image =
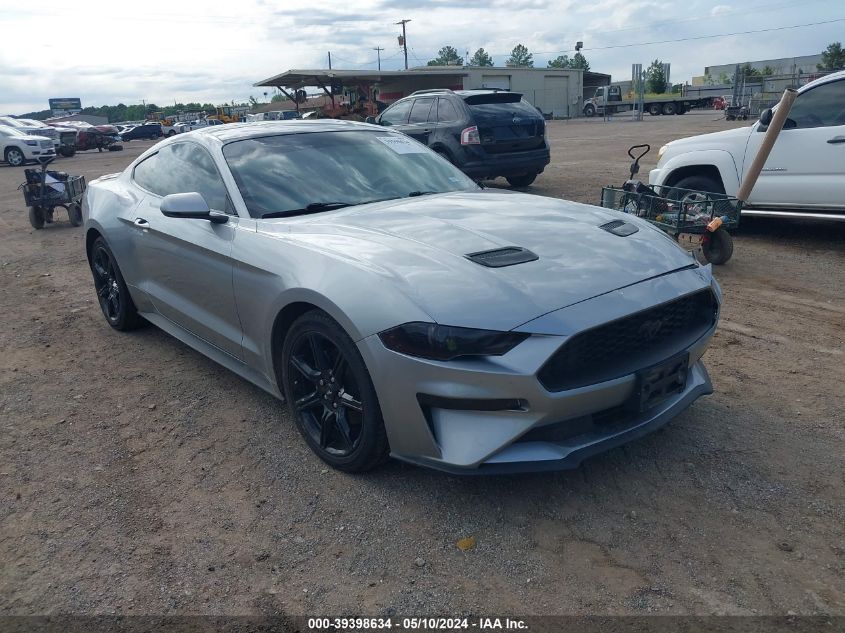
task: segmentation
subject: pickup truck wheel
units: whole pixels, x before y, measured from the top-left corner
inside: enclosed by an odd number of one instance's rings
[[[168,138],[169,137],[176,135],[176,134],[175,130],[170,130],[167,134]]]
[[[655,116],[659,115],[663,112],[662,111],[660,104],[651,104],[648,110],[650,115]]]
[[[712,177],[696,175],[683,178],[672,186],[677,190],[677,195],[682,196],[686,192],[694,191],[720,194],[724,195],[724,187]]]
[[[596,111],[595,107],[591,104],[589,104],[584,107],[584,115],[587,117],[591,117],[595,116],[596,112]]]
[[[676,107],[674,102],[669,102],[664,104],[662,108],[662,113],[668,116],[676,114]]]
[[[530,173],[525,175],[515,176],[510,176],[506,177],[507,182],[513,187],[517,188],[521,188],[526,187],[532,184],[536,178],[538,174],[536,173]]]

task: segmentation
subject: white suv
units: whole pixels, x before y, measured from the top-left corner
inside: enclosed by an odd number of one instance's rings
[[[801,88],[784,127],[743,210],[743,214],[845,220],[845,70],[817,79]],[[659,152],[659,162],[649,175],[649,184],[695,190],[721,192],[734,196],[762,141],[772,112],[765,111],[758,122],[751,126],[677,140],[662,147]]]
[[[55,157],[55,147],[52,139],[45,137],[29,135],[9,126],[0,125],[0,158],[12,166],[22,166],[28,161],[33,161],[46,156]]]

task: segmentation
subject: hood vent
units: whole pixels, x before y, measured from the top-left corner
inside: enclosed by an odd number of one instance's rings
[[[496,268],[509,266],[528,262],[538,260],[539,256],[531,251],[520,247],[505,247],[496,249],[472,253],[465,255],[466,258],[486,267]]]
[[[608,232],[622,237],[626,237],[635,233],[640,229],[637,226],[621,220],[614,220],[598,227]]]

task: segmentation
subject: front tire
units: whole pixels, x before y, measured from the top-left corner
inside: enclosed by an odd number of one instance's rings
[[[6,163],[14,167],[22,166],[27,162],[24,153],[19,148],[11,147],[6,149],[4,156]]]
[[[595,116],[596,112],[596,108],[591,104],[588,104],[584,109],[584,115],[589,118]]]
[[[380,465],[388,457],[388,442],[377,397],[368,371],[354,343],[338,324],[322,311],[314,310],[299,317],[292,325],[284,341],[282,349],[282,381],[287,402],[298,429],[312,450],[324,461],[335,468],[347,472],[362,472]]]
[[[30,206],[28,215],[30,224],[33,228],[37,230],[43,229],[45,221],[45,217],[44,212],[40,207],[36,206]]]
[[[120,331],[127,331],[139,327],[143,322],[130,295],[119,268],[110,249],[102,237],[98,237],[94,242],[91,249],[90,266],[99,303],[104,316],[111,327]]]
[[[513,187],[518,188],[522,188],[527,187],[532,184],[535,180],[538,174],[536,173],[530,173],[526,174],[517,176],[510,176],[506,177],[507,182]]]

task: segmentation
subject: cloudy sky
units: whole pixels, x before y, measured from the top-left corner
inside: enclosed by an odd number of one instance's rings
[[[659,58],[672,64],[672,80],[678,82],[703,73],[704,65],[820,53],[830,41],[845,41],[845,0],[726,0],[714,1],[698,0],[365,0],[244,0],[146,3],[117,0],[39,0],[35,2],[0,0],[0,114],[45,109],[49,97],[81,97],[83,106],[124,103],[222,102],[245,101],[251,94],[262,101],[262,90],[251,85],[257,81],[293,68],[325,68],[327,50],[332,52],[333,68],[376,68],[376,46],[382,47],[383,69],[399,69],[404,63],[396,37],[400,31],[394,22],[408,18],[409,65],[424,65],[445,44],[453,45],[462,53],[484,47],[501,66],[515,44],[524,43],[534,54],[536,67],[564,52],[571,55],[576,41],[581,40],[593,70],[612,74],[615,80],[629,78],[631,63]],[[673,40],[763,30],[767,31],[685,41]]]

